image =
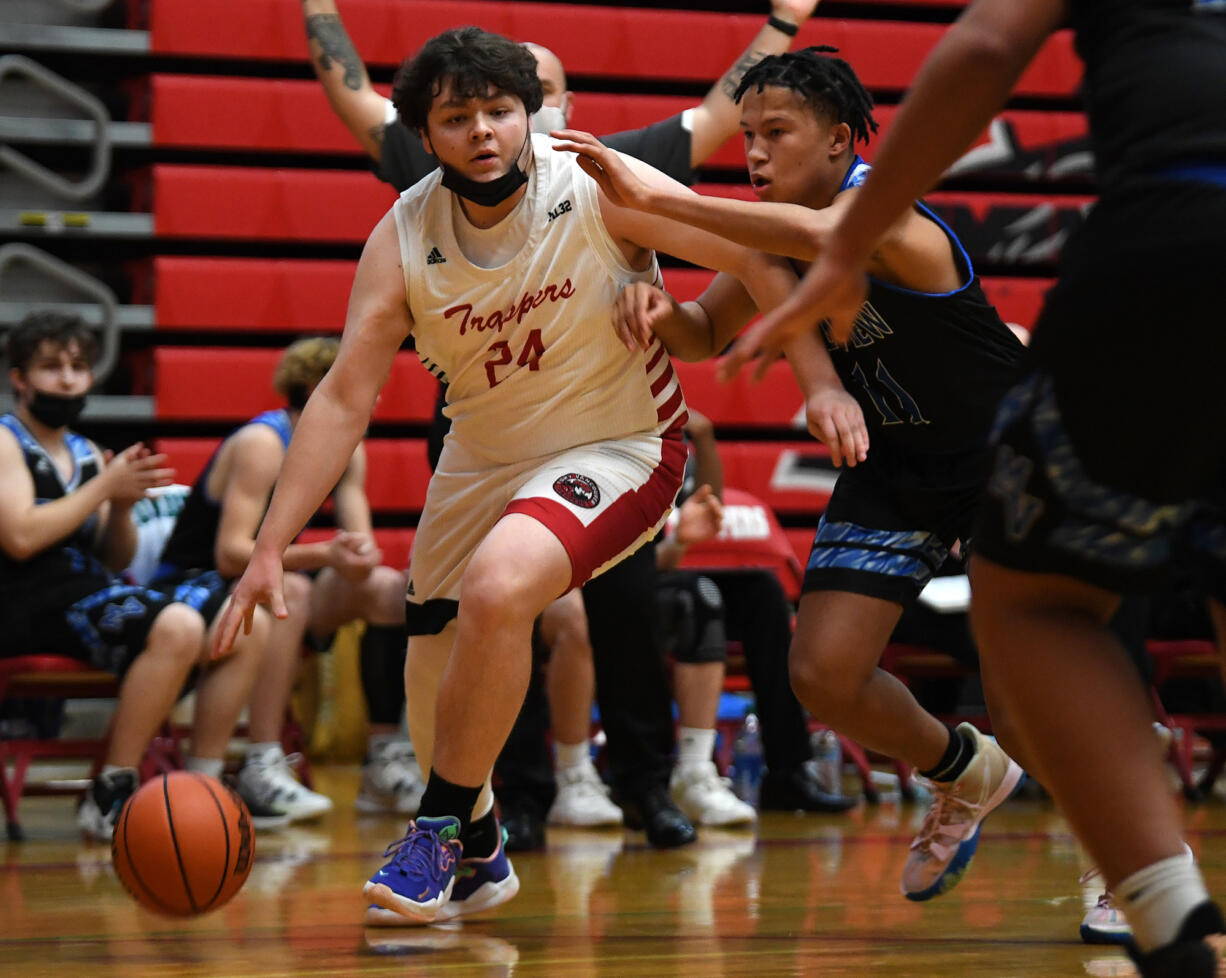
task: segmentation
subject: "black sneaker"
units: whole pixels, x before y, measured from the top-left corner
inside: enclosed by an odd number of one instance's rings
[[[545,848],[545,821],[533,808],[526,807],[517,809],[504,806],[502,810],[501,825],[504,832],[504,846],[507,852],[522,852],[539,850]]]
[[[636,796],[628,797],[619,803],[623,809],[626,826],[636,830],[645,830],[648,841],[654,848],[674,848],[692,843],[697,840],[697,834],[691,821],[676,804],[665,785],[655,785]]]
[[[99,775],[93,782],[77,812],[77,823],[82,832],[88,837],[100,842],[111,842],[118,817],[124,805],[135,792],[138,786],[136,772],[129,770],[121,770],[104,775]]]
[[[288,812],[275,808],[258,798],[250,798],[244,797],[238,792],[236,779],[228,776],[224,779],[225,785],[232,791],[234,795],[246,805],[251,821],[252,827],[257,831],[271,831],[280,829],[290,824],[292,820],[291,816]]]
[[[809,772],[802,766],[789,771],[772,772],[768,770],[763,777],[760,787],[759,806],[760,811],[795,811],[841,813],[855,806],[859,798],[824,791]]]
[[[1206,901],[1193,909],[1187,916],[1174,941],[1149,953],[1141,953],[1133,943],[1128,946],[1128,952],[1137,966],[1142,978],[1216,978],[1222,955],[1221,949],[1226,942],[1226,924],[1216,903]],[[1206,938],[1220,939],[1211,944]]]

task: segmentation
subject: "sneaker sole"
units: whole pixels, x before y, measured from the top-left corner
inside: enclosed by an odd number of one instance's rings
[[[462,916],[466,916],[491,909],[509,901],[519,892],[520,882],[512,866],[508,876],[501,881],[486,883],[465,900],[456,902],[449,902],[441,907],[434,919],[434,923],[441,923]]]
[[[976,852],[982,823],[988,815],[1007,800],[1019,787],[1024,776],[1024,770],[1011,759],[1001,784],[985,804],[981,813],[973,824],[973,833],[960,844],[952,860],[939,877],[927,888],[914,892],[902,891],[906,898],[914,902],[923,902],[947,892],[960,882]]]
[[[440,910],[449,901],[454,883],[453,878],[440,896],[427,903],[416,903],[401,896],[385,884],[368,881],[362,891],[363,898],[383,909],[396,914],[399,918],[399,926],[410,926],[416,924],[428,924],[435,920]]]
[[[1085,944],[1104,946],[1104,945],[1121,946],[1131,943],[1132,939],[1131,929],[1120,931],[1107,931],[1082,924],[1079,931],[1081,939]]]

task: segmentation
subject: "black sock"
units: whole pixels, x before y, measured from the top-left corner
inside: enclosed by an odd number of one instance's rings
[[[459,838],[463,844],[463,858],[484,858],[492,855],[497,850],[501,833],[501,829],[492,807],[485,815],[472,821]]]
[[[460,820],[460,838],[465,837],[472,821],[472,812],[481,791],[481,785],[471,788],[452,784],[432,770],[429,775],[428,782],[419,807],[418,817],[430,817],[453,816]]]
[[[374,724],[397,725],[401,722],[405,705],[404,668],[407,638],[405,626],[377,626],[367,625],[360,643],[360,673],[369,721]]]
[[[930,780],[940,782],[953,782],[963,773],[975,754],[975,746],[971,737],[959,730],[948,727],[950,740],[939,762],[933,768],[919,771],[920,775]]]

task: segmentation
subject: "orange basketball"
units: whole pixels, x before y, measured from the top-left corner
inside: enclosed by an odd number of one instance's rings
[[[118,817],[112,843],[113,864],[124,886],[137,901],[149,909],[166,915],[187,916],[202,914],[222,906],[239,891],[250,871],[254,850],[254,838],[248,809],[238,795],[218,781],[197,773],[179,771],[158,776],[145,783],[127,802]]]

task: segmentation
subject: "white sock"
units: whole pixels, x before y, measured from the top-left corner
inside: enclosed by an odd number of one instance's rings
[[[560,771],[573,769],[590,761],[590,742],[587,738],[575,744],[555,743],[555,770]]]
[[[205,758],[194,756],[189,756],[185,759],[184,766],[186,771],[200,773],[217,780],[221,778],[224,768],[224,761],[219,758]]]
[[[1119,883],[1113,891],[1117,906],[1123,911],[1132,927],[1136,943],[1142,951],[1148,952],[1172,942],[1188,914],[1193,908],[1209,899],[1204,881],[1188,850],[1180,855],[1161,860],[1131,875]]]
[[[677,766],[681,768],[690,767],[710,762],[713,754],[716,734],[715,729],[693,728],[683,726],[678,729],[678,757]]]
[[[104,764],[99,773],[99,778],[103,778],[110,782],[110,776],[119,773],[130,773],[139,781],[139,772],[135,767]]]

